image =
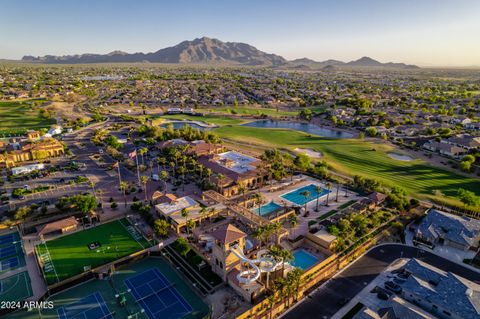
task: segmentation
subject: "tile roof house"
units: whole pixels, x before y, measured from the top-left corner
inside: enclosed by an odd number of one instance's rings
[[[480,318],[480,285],[450,272],[446,272],[421,261],[416,259],[412,259],[402,268],[408,276],[405,282],[400,284],[402,290],[401,295],[405,300],[409,301],[440,318],[456,318],[469,319]]]
[[[246,237],[246,234],[242,231],[233,225],[231,224],[225,224],[220,227],[211,233],[211,236],[224,245],[229,244],[238,240],[242,238]]]
[[[475,250],[478,248],[480,237],[480,221],[469,217],[458,216],[444,212],[431,209],[419,225],[415,234],[415,238],[434,244],[438,243],[451,246],[462,250],[466,250],[470,249]]]

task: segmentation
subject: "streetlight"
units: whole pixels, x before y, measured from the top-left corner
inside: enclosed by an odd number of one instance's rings
[[[139,313],[140,314],[142,314],[146,311],[142,308],[140,311],[128,316],[127,318],[129,319],[138,318]]]

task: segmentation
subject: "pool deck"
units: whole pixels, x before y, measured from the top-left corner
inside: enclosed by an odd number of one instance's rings
[[[335,202],[336,194],[335,184],[329,196],[329,206],[325,207],[326,195],[319,198],[319,211],[315,212],[316,204],[316,198],[307,203],[307,210],[310,212],[308,217],[304,217],[304,212],[297,216],[297,225],[295,229],[295,236],[304,235],[309,231],[308,222],[315,219],[332,210],[338,210],[339,206],[351,200],[360,200],[362,197],[350,191],[348,193],[348,197],[343,196],[345,193],[343,188],[339,189],[338,202]],[[281,205],[283,200],[288,206],[293,204],[279,196],[311,184],[317,184],[326,189],[324,182],[305,175],[294,176],[294,184],[283,189],[271,192],[268,191],[269,187],[262,189],[261,194],[267,203],[273,200],[276,203]],[[290,178],[284,181],[289,182]],[[273,184],[274,188],[277,185]]]

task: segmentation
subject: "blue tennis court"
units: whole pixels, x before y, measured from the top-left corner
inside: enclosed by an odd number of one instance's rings
[[[17,252],[17,248],[15,244],[12,245],[4,247],[0,247],[0,259],[11,256],[11,255],[15,255]]]
[[[182,317],[189,313],[193,310],[191,306],[176,289],[172,283],[156,268],[151,268],[137,275],[127,278],[125,281],[126,286],[130,289],[137,302],[144,310],[149,319],[177,319]]]
[[[98,291],[93,294],[89,295],[74,303],[62,307],[57,310],[58,318],[61,319],[113,319],[113,315],[108,308],[102,296]]]
[[[0,246],[7,245],[5,244],[10,244],[17,240],[18,240],[17,233],[11,233],[9,234],[5,234],[7,235],[0,236]]]
[[[4,271],[17,267],[19,264],[19,260],[17,256],[13,257],[3,260],[0,261],[0,271]]]

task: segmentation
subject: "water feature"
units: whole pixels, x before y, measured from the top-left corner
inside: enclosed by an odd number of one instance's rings
[[[321,188],[320,192],[317,192],[315,184],[311,184],[306,186],[294,190],[294,191],[289,192],[280,196],[281,197],[300,206],[304,204],[317,199],[317,197],[321,197],[324,196],[330,192],[329,190],[322,188]],[[309,195],[306,199],[304,195],[301,194],[305,191],[308,191]]]
[[[315,256],[311,254],[303,249],[300,249],[296,250],[292,253],[294,258],[292,262],[291,263],[292,266],[300,268],[304,270],[310,268],[317,263],[318,263],[319,259]]]
[[[355,136],[351,133],[342,131],[323,127],[313,124],[301,122],[293,121],[262,120],[242,124],[242,126],[246,126],[258,128],[276,128],[296,130],[310,134],[316,135],[329,138],[352,138]]]
[[[393,153],[394,152],[391,152],[387,153],[389,157],[390,157],[396,160],[403,161],[412,161],[415,159],[411,157],[411,156],[403,154]]]

